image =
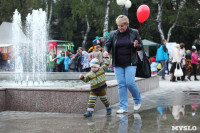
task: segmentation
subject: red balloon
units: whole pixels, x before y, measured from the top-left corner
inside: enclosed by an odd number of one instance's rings
[[[52,43],[49,45],[50,49],[53,49],[53,44]]]
[[[137,10],[137,17],[139,22],[142,23],[146,20],[147,20],[150,14],[150,8],[148,6],[143,4],[143,5],[140,6]]]

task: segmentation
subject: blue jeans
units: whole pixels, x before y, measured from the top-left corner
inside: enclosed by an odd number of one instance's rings
[[[115,71],[114,69],[115,74],[118,84],[118,91],[120,103],[120,109],[127,110],[128,110],[128,101],[127,88],[128,88],[132,96],[135,103],[136,104],[140,104],[142,100],[139,90],[139,89],[135,82],[135,75],[137,67],[135,66],[128,66],[126,67],[115,67]]]
[[[55,68],[49,68],[49,72],[53,72],[53,69]]]
[[[162,69],[161,67],[161,69],[158,73],[158,75],[161,75],[163,79],[164,77],[165,79],[165,75],[166,65],[165,60],[161,61],[160,61]]]

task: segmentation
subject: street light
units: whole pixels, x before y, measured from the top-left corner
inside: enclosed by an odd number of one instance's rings
[[[126,13],[124,14],[128,16],[128,10],[131,6],[132,4],[130,0],[126,0],[125,5]]]
[[[171,0],[171,3],[173,7],[173,10],[176,10],[177,8],[177,1],[175,0]]]
[[[128,16],[128,10],[131,6],[132,4],[130,0],[117,0],[117,4],[120,6],[121,10],[121,14]]]

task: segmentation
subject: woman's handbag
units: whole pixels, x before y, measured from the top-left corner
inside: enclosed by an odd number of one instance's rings
[[[142,49],[143,55],[143,59],[141,60],[138,56],[138,60],[136,73],[136,77],[148,78],[152,76],[151,75],[150,63],[147,56],[146,57],[146,52],[145,54],[144,49]]]
[[[181,65],[179,64],[177,62],[176,67],[174,73],[175,78],[176,77],[180,77],[183,76],[183,72],[181,68]],[[178,64],[179,65],[179,69],[178,66]]]

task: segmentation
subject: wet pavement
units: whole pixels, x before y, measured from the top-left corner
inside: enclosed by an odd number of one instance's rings
[[[187,81],[169,82],[169,76],[167,76],[165,80],[160,80],[160,87],[151,91],[142,94],[143,101],[142,102],[142,106],[139,112],[133,112],[133,103],[132,99],[129,99],[129,112],[123,115],[117,115],[116,112],[119,108],[119,104],[112,105],[112,116],[106,116],[106,110],[100,110],[94,113],[92,117],[84,119],[82,114],[51,113],[29,112],[16,112],[10,111],[0,112],[0,133],[89,133],[141,133],[158,133],[185,132],[200,133],[200,81]],[[200,79],[200,75],[198,78]]]

